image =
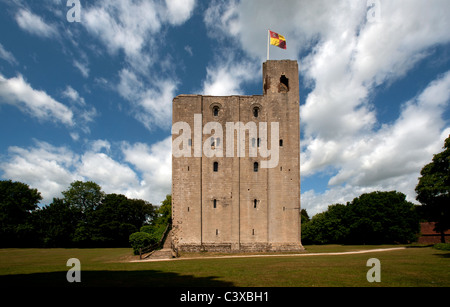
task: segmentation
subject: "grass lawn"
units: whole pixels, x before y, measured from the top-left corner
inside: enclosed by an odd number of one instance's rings
[[[0,249],[0,286],[67,286],[72,287],[95,286],[144,287],[148,286],[209,287],[331,287],[339,286],[348,287],[446,287],[450,286],[450,252],[438,250],[430,247],[411,247],[402,250],[398,250],[360,254],[334,255],[232,258],[206,258],[217,254],[183,254],[180,260],[173,261],[129,263],[137,257],[131,256],[132,250],[127,248],[97,249]],[[326,245],[322,246],[306,246],[306,253],[344,252],[368,249],[388,248],[394,246],[353,246]],[[68,258],[79,258],[81,265],[81,283],[67,283],[66,274],[69,269],[66,265]],[[381,283],[369,283],[366,278],[366,274],[369,269],[366,265],[368,258],[379,258],[381,265]],[[188,257],[197,259],[182,259]]]

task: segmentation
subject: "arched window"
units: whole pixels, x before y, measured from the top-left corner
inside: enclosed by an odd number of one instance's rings
[[[258,162],[254,162],[254,172],[258,172],[258,168],[259,166]]]
[[[256,119],[259,115],[259,107],[254,107],[253,110],[253,115]]]
[[[213,116],[216,116],[216,118],[219,114],[219,107],[218,106],[214,106],[213,109]]]
[[[213,170],[214,172],[218,172],[218,162],[214,162],[213,165]]]

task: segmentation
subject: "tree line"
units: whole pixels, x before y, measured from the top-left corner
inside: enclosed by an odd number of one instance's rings
[[[0,181],[0,247],[129,247],[129,237],[132,233],[140,231],[143,227],[148,232],[156,236],[158,231],[166,225],[160,226],[161,222],[167,224],[168,218],[167,206],[157,207],[144,200],[138,199],[130,199],[120,194],[105,194],[99,185],[91,181],[75,181],[71,183],[69,188],[62,192],[63,198],[54,198],[52,203],[41,207],[37,206],[42,199],[40,192],[36,189],[31,188],[26,184],[9,180]]]
[[[315,215],[312,219],[308,221],[306,212],[303,213],[302,236],[302,242],[305,244],[329,244],[333,243],[346,244],[378,244],[401,243],[415,242],[420,231],[420,214],[413,203],[406,201],[406,196],[402,193],[395,191],[375,191],[375,192],[363,194],[347,204],[338,204],[330,205],[326,211]]]
[[[40,192],[23,183],[4,179],[0,184],[0,247],[126,247],[152,244],[158,242],[171,218],[171,196],[167,195],[161,206],[154,206],[145,200],[128,198],[119,194],[105,194],[99,185],[90,181],[85,182],[77,181],[71,183],[68,189],[62,192],[63,198],[54,198],[51,204],[41,207],[37,206],[42,199]],[[305,209],[301,209],[302,229],[302,243],[307,244],[323,244],[334,243],[357,244],[406,243],[414,241],[419,233],[419,221],[437,222],[435,230],[441,233],[441,241],[445,243],[444,232],[450,228],[450,136],[445,140],[444,151],[433,156],[432,161],[423,167],[416,189],[417,199],[422,205],[415,205],[407,200],[405,195],[396,191],[366,193],[345,204],[333,204],[324,212],[317,214],[310,220]]]
[[[302,243],[307,244],[327,244],[331,243],[354,244],[408,243],[416,240],[420,230],[420,221],[435,222],[435,230],[441,234],[441,243],[445,242],[444,232],[450,228],[450,135],[444,142],[443,151],[434,155],[432,161],[423,167],[415,190],[417,195],[416,200],[422,204],[417,206],[406,200],[406,195],[396,191],[382,192],[378,191],[367,193],[355,198],[346,204],[333,204],[324,212],[317,214],[310,220],[306,210],[301,211],[302,225]]]

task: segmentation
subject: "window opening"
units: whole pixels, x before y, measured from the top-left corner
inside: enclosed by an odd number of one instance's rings
[[[280,139],[279,142],[279,146],[282,147],[283,145],[283,139]]]
[[[257,208],[257,201],[258,203],[257,199],[254,199],[253,204],[254,208]]]
[[[213,208],[216,208],[217,206],[217,201],[215,198],[213,201]]]
[[[214,162],[213,165],[213,170],[214,172],[218,172],[218,162]]]
[[[213,116],[218,116],[219,114],[219,107],[218,106],[214,106],[213,109]]]
[[[254,172],[258,172],[258,168],[259,166],[258,162],[254,162]]]
[[[258,107],[254,107],[253,110],[253,115],[256,119],[259,115],[259,108]]]
[[[285,75],[281,75],[280,80],[279,88],[279,92],[288,92],[289,90],[289,80]]]

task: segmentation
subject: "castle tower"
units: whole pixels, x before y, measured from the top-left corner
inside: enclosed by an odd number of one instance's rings
[[[172,158],[172,199],[173,243],[178,250],[195,251],[203,250],[214,251],[238,251],[303,250],[300,239],[300,141],[298,65],[296,61],[285,60],[277,61],[263,62],[263,95],[243,96],[222,96],[180,95],[173,99]]]

